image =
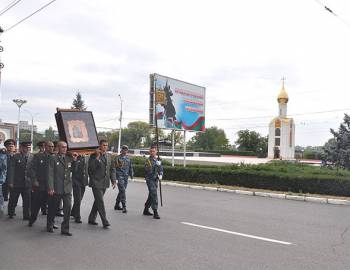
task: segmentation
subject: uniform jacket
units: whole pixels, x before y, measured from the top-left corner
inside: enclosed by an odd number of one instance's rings
[[[73,186],[75,186],[84,187],[88,185],[88,164],[89,156],[79,156],[76,162],[76,166],[74,168],[72,178],[73,176]]]
[[[126,178],[130,175],[132,179],[134,177],[134,173],[133,166],[131,159],[127,156],[117,155],[114,160],[114,164],[116,171],[116,177],[117,179],[122,178],[120,177]]]
[[[36,153],[33,158],[31,167],[32,171],[32,185],[34,186],[38,186],[40,191],[47,191],[48,175],[48,165],[50,154],[44,153]]]
[[[0,153],[0,185],[4,183],[6,179],[7,171],[7,157],[6,153]]]
[[[65,155],[53,155],[49,157],[48,172],[48,189],[54,189],[55,193],[59,195],[68,194],[72,192],[72,173],[74,169],[75,164],[73,161],[72,157]]]
[[[110,185],[110,181],[114,182],[116,181],[116,177],[115,166],[113,166],[112,161],[112,156],[110,153],[106,153],[104,154],[105,158],[104,157],[103,159],[102,154],[99,159],[100,160],[96,159],[96,154],[92,154],[90,157],[88,164],[89,182],[89,186],[93,188],[104,189],[108,188]]]
[[[31,188],[31,164],[33,157],[33,155],[29,153],[25,155],[21,153],[15,153],[10,159],[8,177],[8,183],[9,185],[13,185],[14,188]]]
[[[157,159],[150,156],[146,161],[144,166],[145,168],[145,179],[148,180],[152,180],[156,181],[158,179],[158,175],[163,175],[163,169],[162,165],[157,165]]]

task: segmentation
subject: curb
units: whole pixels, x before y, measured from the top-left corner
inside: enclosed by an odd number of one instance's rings
[[[179,183],[168,181],[162,181],[162,185],[169,186],[177,187],[188,188],[199,190],[215,191],[220,192],[234,193],[239,195],[243,195],[263,197],[278,199],[283,199],[304,202],[308,202],[325,204],[338,205],[350,206],[350,200],[336,199],[320,197],[315,197],[303,195],[292,195],[281,193],[266,192],[252,191],[236,189],[230,189],[218,187],[213,187],[198,185],[181,184]],[[129,181],[140,183],[145,183],[145,179],[130,179]]]

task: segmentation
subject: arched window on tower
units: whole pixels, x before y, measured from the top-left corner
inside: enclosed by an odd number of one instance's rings
[[[281,136],[281,133],[280,128],[276,128],[275,131],[275,136],[277,137]]]

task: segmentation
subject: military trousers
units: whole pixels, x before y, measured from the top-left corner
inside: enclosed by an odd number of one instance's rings
[[[63,201],[63,214],[64,212],[63,220],[61,224],[61,232],[69,232],[69,224],[71,209],[72,193],[67,193],[69,194],[55,194],[50,196],[49,194],[48,199],[48,206],[47,225],[47,229],[52,229],[55,222],[55,216],[59,205],[61,200]]]
[[[149,191],[147,200],[144,207],[148,209],[150,206],[152,209],[153,210],[157,210],[158,208],[158,196],[157,192],[158,184],[158,180],[156,179],[146,179],[146,183]]]
[[[21,187],[15,187],[10,189],[10,194],[8,206],[8,214],[10,217],[14,216],[15,210],[16,207],[18,202],[19,196],[21,196],[23,204],[23,219],[29,220],[30,217],[31,191],[29,188]]]
[[[81,220],[80,207],[81,209],[81,202],[83,198],[85,191],[85,186],[83,186],[73,185],[73,193],[74,203],[71,211],[71,215],[77,220]]]
[[[119,205],[120,201],[124,207],[126,204],[126,190],[128,183],[128,177],[120,177],[116,180],[118,181],[117,187],[118,185],[118,192],[119,190],[116,200],[116,204]]]
[[[37,220],[37,218],[39,211],[43,204],[45,204],[45,209],[48,195],[47,191],[42,191],[36,190],[32,192],[31,197],[31,210],[30,223],[34,224],[33,223]]]
[[[4,208],[4,199],[2,191],[2,185],[4,184],[0,184],[0,217],[2,216]]]
[[[103,199],[106,189],[104,189],[92,188],[93,193],[94,197],[94,201],[89,217],[89,221],[91,222],[95,222],[97,217],[97,213],[99,213],[103,226],[104,225],[110,224],[109,223],[106,217],[105,205],[104,204],[104,199]]]

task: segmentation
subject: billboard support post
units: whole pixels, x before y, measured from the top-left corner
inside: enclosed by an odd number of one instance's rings
[[[174,162],[175,164],[174,159],[175,144],[175,130],[172,130],[172,167],[174,167]]]
[[[186,130],[184,130],[184,159],[183,166],[186,167]]]

